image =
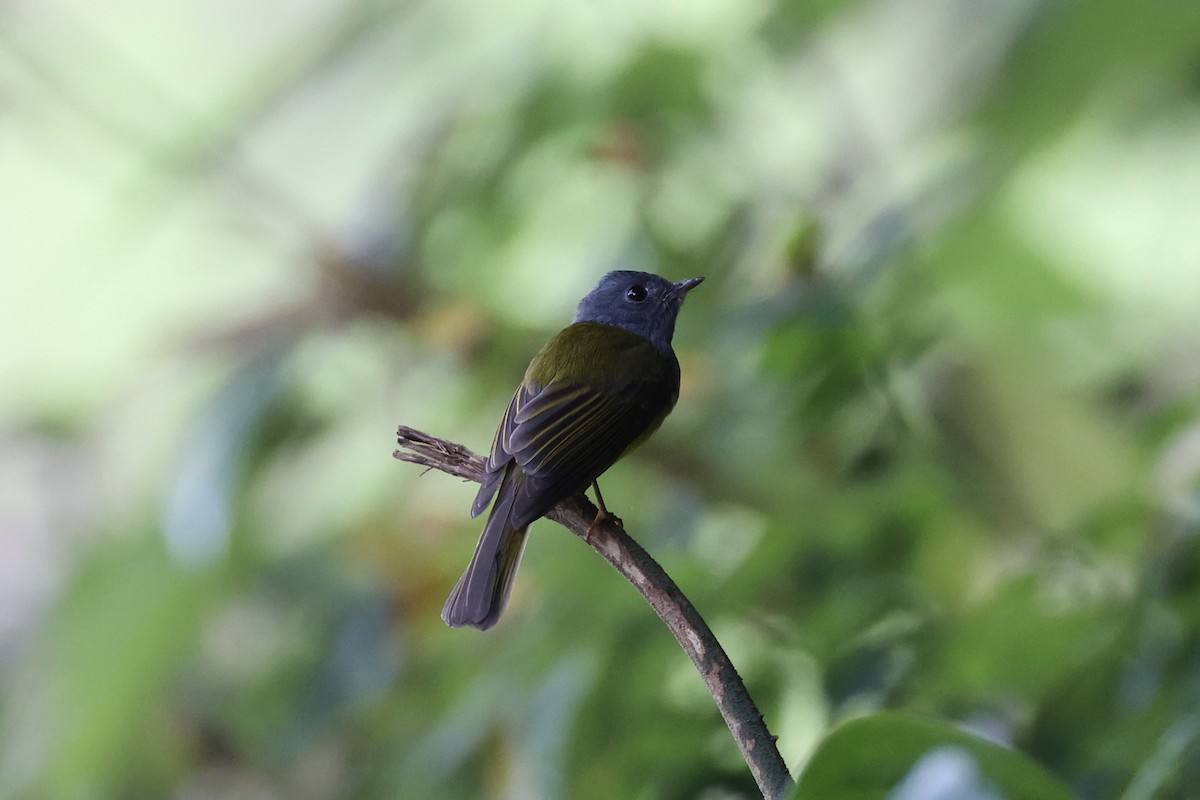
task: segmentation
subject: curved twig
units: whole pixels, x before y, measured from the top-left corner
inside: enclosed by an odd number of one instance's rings
[[[583,495],[576,495],[561,502],[546,516],[582,538],[632,584],[666,625],[698,670],[740,749],[764,797],[770,800],[787,797],[793,787],[792,779],[761,714],[729,658],[703,618],[661,566],[621,528],[607,521],[593,529],[589,539],[587,532],[595,517],[596,509]],[[483,458],[465,447],[401,425],[397,432],[399,448],[393,454],[397,459],[439,470],[477,483],[482,476]]]

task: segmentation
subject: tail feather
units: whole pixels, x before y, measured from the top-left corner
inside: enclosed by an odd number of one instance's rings
[[[446,624],[452,627],[471,626],[483,630],[490,628],[497,622],[507,602],[524,548],[528,526],[514,527],[511,521],[514,500],[517,492],[512,479],[506,475],[470,563],[449,596],[441,615]]]

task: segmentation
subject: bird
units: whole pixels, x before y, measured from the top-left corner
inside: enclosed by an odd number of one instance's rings
[[[499,424],[471,512],[472,518],[491,508],[472,558],[444,605],[441,617],[449,627],[469,626],[485,631],[497,623],[507,603],[531,524],[565,498],[595,488],[599,510],[587,537],[609,514],[599,493],[598,478],[619,459],[655,432],[678,401],[681,369],[671,344],[677,317],[687,294],[705,279],[701,276],[676,282],[644,271],[609,271],[579,303],[573,322],[549,340],[532,359]]]

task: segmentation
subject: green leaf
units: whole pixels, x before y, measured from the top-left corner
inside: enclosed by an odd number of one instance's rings
[[[899,712],[887,712],[856,719],[839,726],[826,738],[799,778],[795,800],[815,800],[835,797],[841,800],[872,800],[883,797],[892,800],[954,798],[958,800],[1071,800],[1075,795],[1028,756],[966,732],[950,723]]]
[[[171,739],[156,732],[177,699],[170,684],[188,658],[194,658],[204,610],[217,588],[216,574],[180,571],[164,554],[160,540],[145,537],[101,551],[85,566],[48,628],[49,662],[37,665],[42,675],[47,713],[42,721],[53,734],[41,783],[30,796],[63,797],[104,796],[125,781],[153,782],[170,757]]]

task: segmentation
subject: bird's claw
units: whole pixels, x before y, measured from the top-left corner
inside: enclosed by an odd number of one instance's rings
[[[623,529],[623,521],[618,517],[602,508],[597,510],[597,514],[585,533],[585,542],[590,544],[594,532],[607,520],[619,528]]]

